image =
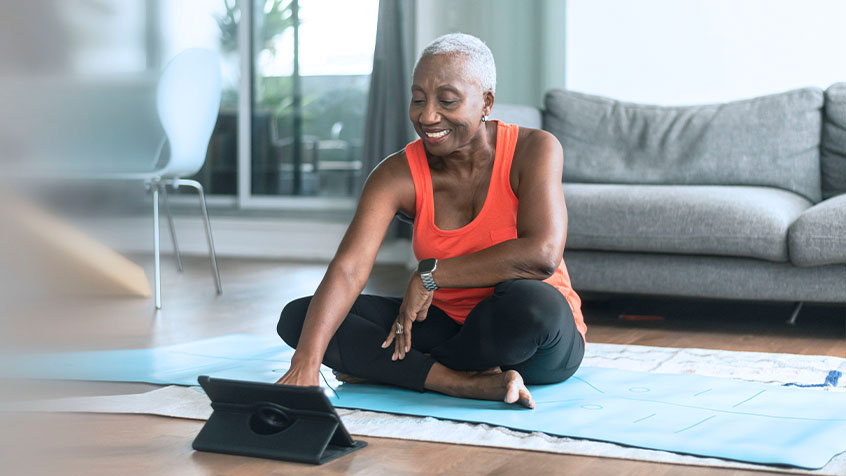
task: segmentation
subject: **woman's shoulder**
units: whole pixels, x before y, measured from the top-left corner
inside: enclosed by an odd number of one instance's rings
[[[520,126],[518,132],[517,147],[540,147],[556,145],[557,144],[560,148],[560,143],[555,135],[547,131],[540,129],[529,128]]]
[[[378,174],[392,180],[401,180],[406,178],[411,180],[412,176],[405,149],[401,149],[382,160],[374,169],[371,175]]]
[[[562,153],[562,147],[556,136],[549,132],[538,129],[519,127],[517,142],[515,147],[514,162],[522,162],[530,160],[536,160],[538,156],[549,157],[559,157]]]
[[[404,148],[388,156],[379,163],[370,174],[367,181],[367,186],[374,187],[385,188],[398,195],[399,201],[404,212],[414,214],[415,193],[412,175]]]

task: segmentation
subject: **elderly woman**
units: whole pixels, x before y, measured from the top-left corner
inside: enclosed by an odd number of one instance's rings
[[[586,327],[580,309],[580,299],[573,290],[562,257],[566,234],[566,210],[561,184],[564,152],[555,137],[546,132],[488,120],[494,101],[496,74],[492,53],[479,39],[462,33],[441,36],[426,47],[414,68],[409,117],[420,138],[382,161],[369,176],[354,217],[315,295],[290,302],[282,311],[277,333],[296,350],[289,370],[277,383],[318,386],[321,362],[349,379],[354,377],[421,391],[430,390],[458,397],[498,400],[533,408],[534,403],[526,385],[562,382],[576,372],[584,353]],[[398,212],[414,218],[413,248],[419,264],[402,298],[361,295],[389,225]]]

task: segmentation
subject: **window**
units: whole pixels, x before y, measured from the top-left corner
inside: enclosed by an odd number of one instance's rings
[[[187,48],[202,47],[220,53],[223,88],[219,117],[210,141],[205,165],[194,178],[203,184],[212,204],[224,203],[242,208],[330,208],[343,203],[342,209],[352,208],[362,170],[361,151],[378,13],[378,0],[101,0],[97,2],[69,0],[60,2],[32,2],[0,9],[9,24],[0,38],[19,47],[0,49],[0,74],[7,111],[27,111],[10,121],[2,142],[10,144],[5,162],[49,155],[72,165],[79,160],[105,160],[116,169],[150,170],[163,133],[157,122],[154,99],[158,74],[171,58]],[[67,151],[77,144],[79,158]]]
[[[237,196],[238,150],[238,129],[240,82],[243,75],[241,69],[241,55],[239,39],[240,2],[236,0],[182,0],[175,2],[158,0],[158,20],[152,22],[153,28],[157,28],[163,65],[182,50],[193,47],[204,47],[220,53],[223,80],[220,113],[211,138],[205,164],[194,178],[203,184],[208,195]]]
[[[374,51],[378,4],[378,0],[257,0],[253,10],[253,37],[252,152],[250,186],[252,195],[277,195],[336,197],[352,197],[358,194],[358,179],[362,173],[361,156],[369,81]]]

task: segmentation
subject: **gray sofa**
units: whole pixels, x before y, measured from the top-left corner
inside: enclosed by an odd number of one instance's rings
[[[548,91],[543,110],[519,106],[495,105],[492,116],[529,127],[540,127],[555,134],[563,145],[565,157],[563,184],[569,217],[565,258],[574,287],[579,291],[730,299],[846,303],[846,83],[838,83],[825,90],[809,88],[723,104],[682,107],[666,107],[634,104],[565,90]]]

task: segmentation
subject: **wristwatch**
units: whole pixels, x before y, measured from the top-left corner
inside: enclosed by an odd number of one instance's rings
[[[427,290],[432,291],[439,289],[433,278],[432,273],[437,269],[437,259],[431,258],[419,261],[417,272],[420,276],[424,285]]]

